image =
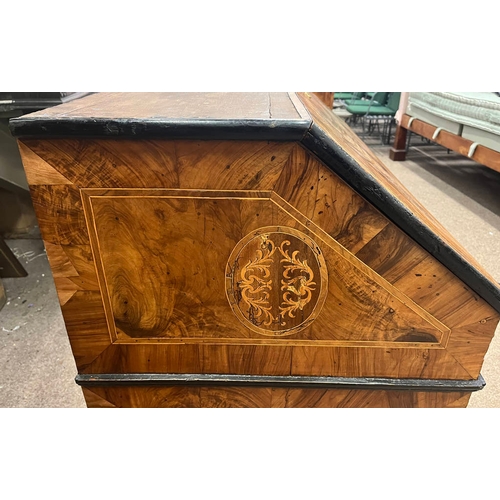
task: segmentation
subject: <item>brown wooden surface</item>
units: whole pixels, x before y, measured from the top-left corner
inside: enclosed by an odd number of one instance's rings
[[[116,406],[112,404],[108,401],[94,392],[86,388],[82,388],[83,394],[88,408],[115,408]]]
[[[390,159],[394,161],[404,161],[406,157],[407,129],[400,125],[398,125],[396,129],[394,143],[390,150],[389,155]]]
[[[294,335],[294,340],[357,341],[396,340],[403,335],[421,335],[429,341],[439,342],[448,329],[421,310],[405,304],[405,298],[359,262],[334,241],[329,241],[331,248],[318,238],[322,250],[318,257],[329,261],[323,274],[310,247],[317,247],[313,234],[303,232],[308,219],[302,217],[303,227],[297,223],[298,213],[291,214],[279,209],[262,191],[245,198],[240,193],[208,191],[144,190],[139,193],[135,190],[83,190],[84,195],[89,197],[89,213],[97,232],[92,232],[102,265],[101,270],[111,298],[109,308],[119,330],[118,336],[186,338],[204,336],[221,338],[234,337],[262,339],[261,335],[282,336],[301,317],[300,323],[307,321],[324,306],[328,310],[340,308],[334,306],[341,302],[343,313],[330,317],[327,310],[308,329]],[[286,326],[266,325],[255,335],[241,327],[239,309],[249,315],[249,303],[233,307],[234,317],[230,312],[227,299],[216,291],[225,288],[231,304],[235,299],[235,290],[230,290],[224,280],[238,284],[238,295],[244,287],[244,279],[255,273],[264,279],[265,272],[248,270],[242,278],[241,265],[255,260],[263,233],[271,236],[267,241],[279,243],[293,240],[292,248],[285,247],[285,253],[298,252],[296,259],[309,262],[313,267],[314,292],[302,309],[279,317],[286,322]],[[285,265],[276,257],[268,272],[276,271],[273,284],[253,296],[254,304],[268,292],[276,301],[276,309],[284,294],[293,302],[297,294],[285,292],[280,286],[283,276],[276,268]],[[381,302],[394,310],[387,316],[373,314],[361,322],[368,308],[379,309]],[[292,291],[297,279],[308,274],[295,272],[288,279]],[[364,289],[363,297],[352,293],[351,284],[360,280],[358,292]],[[165,310],[161,316],[156,312],[163,302],[171,304],[172,310]],[[240,249],[242,238],[251,235],[253,244]],[[186,261],[185,250],[192,246],[192,258]],[[117,247],[115,241],[128,242],[126,252],[123,246]],[[311,240],[308,246],[296,238],[301,236]],[[357,332],[352,331],[352,322],[361,323]],[[168,247],[169,256],[167,264],[163,256]],[[255,324],[266,320],[259,316],[254,319]],[[152,242],[150,232],[160,235]],[[217,272],[228,263],[226,273]],[[327,271],[332,282],[329,287],[326,278]],[[256,287],[249,282],[249,289]],[[137,236],[131,241],[130,234]],[[293,210],[285,204],[284,209]]]
[[[87,403],[90,407],[146,407],[150,408],[161,407],[165,408],[192,407],[227,408],[231,407],[246,408],[258,407],[263,408],[411,408],[416,407],[459,408],[467,406],[470,394],[458,392],[417,392],[390,390],[385,391],[379,390],[372,391],[341,389],[307,389],[216,387],[188,387],[178,386],[166,388],[155,386],[145,387],[94,387],[84,390]]]
[[[108,93],[104,92],[88,96],[79,101],[45,109],[29,115],[30,118],[68,118],[77,119],[81,118],[148,119],[221,119],[248,120],[257,119],[261,120],[284,119],[292,120],[301,118],[287,93],[252,92],[248,93],[237,92],[221,93],[198,93],[194,92],[184,93],[151,93],[147,92],[133,93]]]
[[[346,123],[325,107],[318,98],[313,95],[305,93],[299,93],[300,98],[311,115],[315,124],[323,130],[350,156],[362,166],[364,170],[380,183],[387,190],[407,207],[411,213],[443,240],[447,244],[475,267],[496,286],[496,281],[448,232],[402,184],[398,181],[363,141],[354,134]],[[404,126],[404,120],[401,125]]]
[[[22,139],[20,149],[76,364],[80,373],[183,373],[365,377],[476,380],[500,315],[445,267],[370,204],[300,144],[287,142],[102,139]],[[84,392],[89,407],[117,406],[360,407],[466,406],[469,395],[461,393],[213,387],[87,387]],[[307,115],[306,106],[318,125],[425,224],[465,257],[474,262],[414,198],[396,181],[368,148],[311,93],[297,95],[256,93],[239,101],[233,94],[223,110],[217,96],[191,95],[191,118],[299,119]],[[45,111],[54,117],[95,117],[108,98],[106,116],[150,118],[158,105],[169,118],[182,116],[185,94],[170,99],[150,94],[130,105],[130,95],[111,96],[90,96],[80,109],[60,107]]]
[[[300,145],[280,142],[53,139],[22,141],[21,149],[73,351],[80,373],[214,373],[364,377],[476,379],[499,317],[495,311]],[[286,316],[285,326],[266,322],[238,294],[246,285],[254,304],[264,304],[276,320],[288,300],[295,317]],[[272,244],[279,247],[286,239],[289,259],[278,251],[258,270]],[[284,285],[284,265],[297,265]],[[265,293],[272,289],[276,295],[268,304]],[[274,283],[266,283],[266,264]]]
[[[0,278],[0,310],[2,309],[6,302],[6,295],[4,287],[2,282]]]
[[[440,131],[437,137],[432,139],[437,127],[427,123],[419,119],[414,119],[409,127],[408,124],[411,117],[405,114],[402,118],[401,127],[405,128],[442,146],[454,151],[467,157],[473,141],[444,130]],[[500,172],[500,153],[484,146],[478,144],[471,159],[494,170]]]
[[[313,94],[317,96],[328,108],[328,109],[332,109],[333,108],[334,94],[333,92],[313,92]]]

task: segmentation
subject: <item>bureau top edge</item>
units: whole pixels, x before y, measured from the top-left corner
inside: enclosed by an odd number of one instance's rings
[[[109,137],[224,140],[269,140],[292,141],[300,140],[311,126],[312,120],[295,93],[234,92],[218,93],[96,93],[71,102],[25,115],[11,120],[10,127],[12,134],[18,138],[29,137]]]

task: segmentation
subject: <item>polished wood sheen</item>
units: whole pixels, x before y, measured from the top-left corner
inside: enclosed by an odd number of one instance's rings
[[[315,95],[329,108],[327,109],[331,109],[333,108],[334,94],[333,92],[314,92],[314,96]]]
[[[111,407],[122,407],[171,408],[175,407],[238,408],[366,408],[402,408],[425,407],[458,408],[466,406],[471,394],[456,392],[444,392],[360,390],[339,389],[335,390],[263,388],[242,389],[237,387],[218,388],[214,387],[181,387],[159,388],[155,386],[143,387],[113,388],[115,387],[83,389],[88,406],[96,408]]]
[[[124,137],[74,136],[75,129],[65,137],[21,137],[19,145],[79,374],[208,374],[454,380],[477,380],[483,360],[500,316],[492,306],[355,189],[299,140],[172,139],[168,136],[131,137],[126,123],[120,122]],[[55,128],[59,115],[78,121],[87,117],[144,119],[154,115],[199,120],[239,118],[232,126],[240,131],[255,119],[261,128],[277,119],[300,122],[312,118],[378,182],[403,201],[419,219],[468,259],[468,255],[380,163],[373,154],[312,93],[250,95],[242,99],[212,95],[150,96],[99,94],[80,100],[81,109],[61,106],[46,111]],[[88,406],[333,407],[466,406],[470,392],[250,387],[95,387],[84,388]]]

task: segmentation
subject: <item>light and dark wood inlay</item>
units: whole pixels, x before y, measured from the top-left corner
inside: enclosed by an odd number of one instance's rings
[[[273,226],[261,228],[244,237],[236,246],[232,252],[227,265],[226,274],[226,293],[232,310],[245,326],[263,335],[278,336],[290,335],[305,328],[321,312],[328,290],[328,272],[323,254],[318,244],[304,234],[290,227]]]
[[[79,374],[197,374],[322,377],[380,377],[394,379],[476,380],[499,318],[498,309],[439,259],[383,209],[366,198],[340,167],[348,156],[372,181],[411,210],[417,220],[466,260],[469,256],[384,168],[376,157],[312,94],[261,94],[242,100],[228,99],[226,110],[217,109],[221,96],[206,97],[216,108],[203,110],[203,95],[181,96],[174,103],[165,96],[151,96],[151,101],[133,104],[135,97],[98,94],[81,100],[82,109],[61,106],[24,120],[31,130],[46,119],[64,131],[70,118],[73,130],[66,137],[26,137],[18,141]],[[451,406],[467,405],[468,393],[432,393],[351,389],[237,388],[228,386],[224,388],[188,387],[86,387],[85,393],[89,406]],[[177,121],[183,108],[199,127],[202,120],[222,120],[226,126],[250,133],[244,119],[259,120],[258,127],[272,127],[276,119],[301,128],[304,136],[261,140],[261,131],[251,140],[206,136],[204,140],[169,135],[168,127],[148,135],[149,119],[165,103],[164,114]],[[93,137],[80,122],[97,113],[111,124],[114,118],[147,123],[135,137],[127,123],[117,121],[117,129],[108,137]],[[338,153],[318,154],[319,130],[340,148]],[[472,268],[489,282],[478,266]]]

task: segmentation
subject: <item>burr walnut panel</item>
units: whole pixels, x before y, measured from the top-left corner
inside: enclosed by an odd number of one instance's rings
[[[498,321],[498,314],[443,266],[300,144],[283,142],[102,139],[26,139],[20,144],[36,208],[79,372],[217,373],[471,379],[478,376],[482,361]],[[304,253],[296,255],[301,262],[306,260],[314,274],[311,300],[300,312],[298,328],[268,335],[251,329],[250,309],[241,308],[248,319],[246,325],[229,300],[232,278],[228,266],[244,238],[260,237],[266,227],[301,235]],[[323,263],[313,265],[305,240],[315,242],[327,267],[320,287],[316,278]],[[249,246],[243,258],[256,259]],[[282,304],[284,290],[280,290],[277,312]],[[281,289],[282,268],[276,281]],[[287,298],[308,297],[306,293]]]
[[[289,342],[338,345],[349,343],[401,343],[438,348],[447,340],[448,329],[345,250],[342,246],[305,218],[302,222],[290,213],[294,209],[281,200],[275,203],[271,192],[234,192],[166,190],[87,190],[83,191],[91,238],[101,279],[104,302],[113,336],[119,341],[140,340],[226,342],[254,341],[280,344],[284,335]]]
[[[271,408],[372,408],[455,407],[465,407],[471,395],[463,392],[437,392],[385,390],[316,389],[288,388],[196,387],[177,386],[171,387],[145,386],[147,387],[94,387],[85,390],[85,396],[89,407],[146,407],[151,408],[196,407],[227,408],[231,407],[246,408],[266,407]]]

